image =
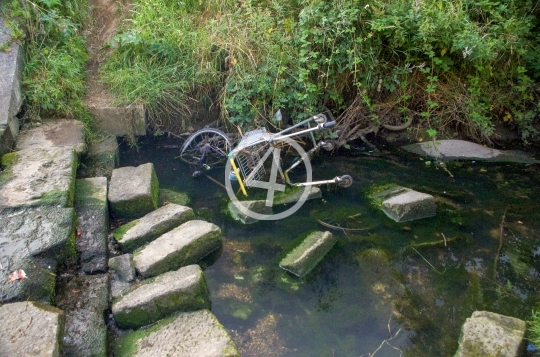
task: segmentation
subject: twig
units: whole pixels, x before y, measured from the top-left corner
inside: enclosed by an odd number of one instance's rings
[[[501,253],[503,242],[503,237],[505,221],[507,211],[509,206],[507,205],[505,209],[501,220],[500,227],[499,244],[497,252],[495,257],[494,264],[493,277],[496,281],[496,275],[498,262],[500,253]]]
[[[369,357],[374,357],[377,352],[382,348],[384,344],[386,344],[395,349],[400,351],[400,356],[402,352],[402,351],[394,346],[393,346],[388,342],[394,339],[398,336],[402,329],[402,327],[399,328],[397,332],[393,335],[392,336],[390,324],[391,318],[392,315],[390,315],[387,327],[390,335],[391,336],[387,339],[383,340],[377,349],[373,352],[368,354]]]
[[[208,175],[204,175],[213,182],[220,186],[226,190],[227,188],[221,183],[212,177]]]
[[[411,245],[411,247],[425,262],[431,266],[434,271],[440,274],[443,274],[445,272],[446,268],[442,271],[444,272],[439,272],[428,260],[413,247]]]
[[[318,219],[317,218],[318,223],[328,228],[334,229],[336,230],[340,230],[344,232],[347,231],[352,232],[359,231],[363,231],[375,228],[375,226],[372,226],[364,228],[348,228],[330,224]]]
[[[447,244],[447,241],[445,236],[444,233],[441,232],[441,234],[444,240],[444,245],[446,248]]]

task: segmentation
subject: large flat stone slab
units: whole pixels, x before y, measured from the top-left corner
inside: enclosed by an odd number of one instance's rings
[[[202,270],[198,265],[189,265],[178,270],[163,274],[148,282],[144,282],[141,286],[122,297],[112,305],[112,312],[119,328],[136,328],[150,324],[179,311],[190,311],[210,308],[209,294]]]
[[[93,116],[96,128],[104,132],[117,136],[121,136],[133,134],[137,136],[142,136],[146,135],[146,116],[144,107],[141,105],[133,105],[125,107],[101,106],[94,106],[90,105],[89,108]]]
[[[123,167],[113,170],[109,186],[108,197],[111,210],[114,216],[124,218],[139,218],[158,208],[159,183],[152,162],[135,167]]]
[[[0,307],[0,345],[0,356],[26,356],[61,357],[61,344],[64,328],[64,313],[59,309],[51,306],[33,302],[19,302],[17,303],[7,304]]]
[[[133,332],[119,338],[116,348],[117,356],[125,356],[152,357],[157,356],[196,357],[240,357],[239,351],[226,330],[209,310],[200,310],[200,311],[180,313],[177,317],[164,321],[149,329],[148,334],[134,338]]]
[[[57,301],[57,306],[65,312],[65,331],[63,341],[63,356],[81,356],[104,357],[108,356],[108,348],[107,327],[105,321],[105,313],[108,308],[109,296],[109,275],[107,274],[89,276],[85,275],[72,277],[67,281],[61,281]]]
[[[525,343],[524,339],[526,330],[526,323],[522,320],[486,311],[475,311],[470,318],[468,318],[462,327],[458,350],[453,357],[485,356],[514,357],[522,356],[524,351]]]
[[[214,224],[199,220],[193,220],[187,222],[172,230],[164,234],[144,247],[141,251],[135,254],[134,259],[135,266],[140,275],[147,277],[155,276],[171,270],[174,270],[186,265],[193,264],[220,247],[222,243],[221,229]]]
[[[332,248],[338,240],[328,231],[325,232],[313,232],[306,237],[299,246],[294,249],[280,262],[279,266],[283,269],[288,271],[300,277],[303,277],[309,273],[323,258]]]
[[[104,273],[107,272],[108,253],[108,228],[109,224],[107,194],[107,183],[108,181],[106,177],[96,177],[76,180],[75,201],[74,206],[78,220],[79,235],[76,241],[77,249],[80,256],[80,262],[82,271],[88,274]]]
[[[146,215],[140,219],[121,226],[113,232],[114,237],[124,252],[131,252],[185,222],[189,220],[194,219],[195,215],[192,209],[185,206],[170,203]]]
[[[437,140],[403,146],[404,150],[423,156],[427,156],[446,161],[457,160],[477,160],[499,162],[511,162],[531,164],[534,163],[540,163],[540,160],[536,160],[523,152],[515,151],[504,151],[490,148],[471,142],[460,140]]]
[[[72,119],[44,119],[42,123],[25,129],[21,131],[16,145],[16,150],[20,150],[36,148],[55,147],[68,148],[72,149],[78,154],[84,153],[87,147],[85,142],[84,125],[82,122]]]
[[[78,157],[73,150],[55,147],[37,149],[28,149],[6,154],[1,159],[5,170],[0,173],[0,207],[13,207],[37,205],[52,205],[64,207],[72,207]]]
[[[0,303],[6,303],[22,301],[36,301],[47,304],[51,304],[54,302],[56,293],[56,277],[58,262],[51,258],[30,257],[21,261],[12,262],[4,257],[2,263],[5,268],[7,261],[12,269],[5,269],[0,280]],[[7,276],[17,269],[23,270],[28,278],[9,282]]]

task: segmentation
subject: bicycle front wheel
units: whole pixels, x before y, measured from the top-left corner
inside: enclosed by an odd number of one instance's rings
[[[180,156],[181,160],[191,165],[201,165],[205,164],[211,166],[220,163],[226,159],[231,146],[228,136],[223,132],[217,129],[210,128],[206,128],[195,132],[186,140],[181,149]]]

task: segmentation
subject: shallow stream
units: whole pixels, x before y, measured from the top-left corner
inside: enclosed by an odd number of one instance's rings
[[[197,216],[220,225],[223,233],[223,249],[202,262],[212,301],[212,311],[231,334],[243,357],[350,356],[452,356],[457,349],[461,324],[476,310],[486,310],[530,320],[532,309],[539,309],[540,296],[537,290],[540,280],[540,168],[533,165],[484,163],[467,161],[448,163],[446,169],[434,162],[394,150],[378,157],[366,156],[352,148],[347,156],[320,156],[312,161],[314,180],[331,178],[339,174],[350,174],[355,182],[347,189],[323,188],[323,198],[306,202],[299,211],[286,219],[260,222],[245,226],[232,221],[224,214],[228,198],[224,189],[206,177],[193,180],[189,167],[176,158],[181,143],[161,138],[142,141],[138,151],[122,145],[121,166],[136,166],[150,161],[154,164],[161,187],[187,192]],[[436,196],[437,217],[397,224],[371,205],[366,195],[373,186],[392,183]],[[303,240],[306,234],[315,230],[330,230],[338,239],[338,243],[306,278],[300,279],[278,268],[280,260]],[[215,168],[207,173],[223,183],[224,168]],[[324,227],[320,222],[337,228]]]

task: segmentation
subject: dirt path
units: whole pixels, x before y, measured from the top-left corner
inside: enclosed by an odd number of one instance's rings
[[[102,47],[107,42],[115,35],[119,26],[131,8],[131,4],[115,0],[89,0],[88,4],[91,8],[93,22],[86,35],[87,46],[90,51],[90,60],[88,66],[88,73],[85,80],[88,88],[84,103],[88,108],[112,106],[113,102],[113,97],[104,84],[100,83],[100,78],[98,72],[100,66],[108,54]]]

